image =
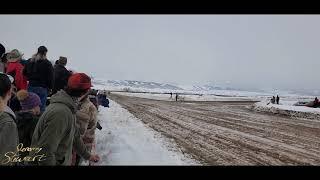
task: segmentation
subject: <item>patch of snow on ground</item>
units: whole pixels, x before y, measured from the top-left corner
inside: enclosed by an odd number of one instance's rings
[[[164,137],[159,133],[144,125],[140,120],[136,118],[125,109],[115,102],[110,99],[110,108],[100,108],[98,117],[101,121],[102,130],[96,130],[97,143],[96,152],[100,155],[101,161],[95,165],[198,165],[199,163],[186,155],[172,142],[168,139]]]
[[[320,108],[314,108],[302,106],[285,105],[277,104],[268,104],[268,101],[260,101],[262,102],[255,103],[252,108],[257,111],[270,112],[276,114],[280,114],[292,116],[297,117],[313,119],[320,119]]]

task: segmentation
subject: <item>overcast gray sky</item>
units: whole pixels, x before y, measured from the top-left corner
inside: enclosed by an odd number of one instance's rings
[[[268,87],[277,88],[293,88],[304,87],[310,89],[320,89],[319,77],[320,63],[320,16],[316,15],[0,15],[0,41],[9,50],[16,48],[25,54],[24,58],[28,58],[35,53],[39,45],[45,45],[49,49],[48,56],[49,60],[56,60],[60,55],[67,56],[69,61],[68,67],[97,77],[109,79],[124,79],[166,82],[176,82],[182,84],[196,84],[209,82],[228,83],[239,87],[262,88]]]

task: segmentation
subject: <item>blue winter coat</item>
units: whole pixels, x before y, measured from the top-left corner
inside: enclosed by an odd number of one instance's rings
[[[104,107],[109,107],[109,101],[106,97],[106,95],[100,94],[98,96],[98,101],[99,105],[103,106]]]

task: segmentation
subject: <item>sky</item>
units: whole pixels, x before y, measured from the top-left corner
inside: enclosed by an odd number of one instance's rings
[[[320,68],[320,15],[314,15],[0,15],[0,41],[8,50],[17,49],[24,53],[25,60],[33,55],[41,44],[48,48],[48,59],[54,61],[63,55],[68,58],[68,68],[100,78],[115,80],[135,80],[176,83],[185,85],[210,83],[217,84],[224,84],[241,88],[312,89],[320,89],[318,72]]]

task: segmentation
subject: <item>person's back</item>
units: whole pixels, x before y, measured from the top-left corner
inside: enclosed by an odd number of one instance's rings
[[[41,113],[40,112],[40,108],[41,102],[39,96],[34,93],[28,92],[25,90],[21,90],[17,92],[16,97],[21,106],[21,110],[17,112],[16,113],[16,121],[18,129],[19,139],[19,143],[22,143],[24,147],[30,147],[33,133]],[[22,157],[26,156],[29,153],[22,153],[21,156]]]
[[[86,74],[78,73],[69,78],[68,86],[65,90],[61,90],[51,97],[50,104],[40,118],[33,134],[31,146],[34,147],[40,147],[43,149],[37,154],[39,155],[43,154],[46,156],[44,161],[38,162],[38,165],[71,165],[72,155],[72,148],[75,148],[78,154],[85,158],[83,159],[97,161],[99,157],[90,154],[87,150],[81,139],[79,130],[76,127],[76,123],[75,114],[77,109],[76,104],[78,100],[77,99],[84,94],[91,86],[91,80]]]
[[[14,77],[14,83],[17,89],[18,90],[23,89],[27,89],[27,82],[26,78],[23,74],[23,71],[24,67],[20,62],[21,59],[23,55],[24,54],[20,53],[17,49],[13,49],[7,56],[7,61],[8,61],[6,69],[6,73]]]
[[[272,99],[272,103],[275,104],[275,97],[273,95]]]
[[[17,62],[11,62],[9,61],[7,65],[6,72],[8,74],[14,77],[14,83],[18,90],[22,89],[26,89],[27,87],[27,82],[25,78],[22,74],[23,67],[21,63]]]
[[[46,58],[46,54],[48,50],[44,46],[40,46],[36,55],[33,56],[25,66],[23,73],[27,78],[29,82],[28,87],[28,91],[31,92],[35,93],[40,97],[41,101],[41,112],[44,112],[46,105],[48,93],[52,90],[53,86],[53,68],[51,62]]]
[[[81,137],[89,152],[91,152],[92,149],[94,145],[95,137],[95,130],[97,126],[97,110],[94,104],[90,101],[88,97],[86,96],[79,104],[79,109],[76,114],[76,122],[78,129],[79,127]],[[77,165],[81,162],[80,160],[80,156],[75,154],[74,155],[75,159],[73,164]]]
[[[18,131],[19,139],[19,143],[23,143],[23,147],[30,147],[33,134],[35,128],[40,117],[33,114],[31,113],[33,112],[17,112],[16,115],[16,120]],[[24,157],[29,154],[27,153],[29,152],[25,152],[20,154],[20,157]]]
[[[105,94],[98,94],[98,104],[104,107],[109,107],[109,101],[106,96]]]
[[[53,94],[54,94],[60,90],[66,87],[68,82],[68,78],[72,75],[71,74],[65,67],[67,63],[67,59],[64,57],[60,57],[60,58],[57,62],[54,67],[54,79]]]
[[[52,65],[50,61],[46,59],[39,59],[37,60],[33,59],[25,65],[24,74],[27,78],[30,86],[47,88],[48,89],[52,89],[53,85],[53,69]]]
[[[52,96],[50,104],[40,118],[34,132],[32,139],[32,147],[44,147],[45,149],[46,161],[39,162],[40,165],[69,165],[71,162],[71,156],[65,156],[69,154],[70,155],[72,150],[72,146],[73,136],[70,136],[70,134],[74,134],[75,130],[73,125],[74,121],[75,105],[71,97],[67,95],[65,91],[61,91],[56,94]]]
[[[314,107],[318,107],[319,105],[319,101],[317,97],[316,97],[314,101]]]

